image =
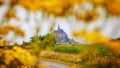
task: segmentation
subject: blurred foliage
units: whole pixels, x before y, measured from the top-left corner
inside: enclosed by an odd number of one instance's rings
[[[17,5],[18,4],[18,0],[10,0],[10,7],[13,7]]]
[[[7,34],[8,34],[9,31],[13,31],[14,33],[23,37],[25,36],[25,34],[23,30],[17,27],[10,25],[4,25],[6,26],[0,27],[0,35],[4,35],[3,36]]]
[[[96,6],[104,5],[106,1],[107,1],[109,0],[104,1],[106,0],[90,0],[90,2],[91,2]]]
[[[55,37],[54,33],[51,33],[44,36],[35,36],[31,38],[31,43],[37,43],[40,47],[44,49],[44,48],[49,47],[50,47],[54,46],[55,42]]]
[[[56,15],[60,15],[64,12],[67,11],[65,10],[69,8],[67,7],[70,7],[77,3],[81,3],[80,4],[84,2],[90,2],[94,4],[95,6],[99,5],[100,6],[107,6],[104,4],[107,4],[108,9],[107,7],[108,11],[110,11],[112,13],[117,14],[115,15],[119,14],[119,10],[120,12],[119,8],[116,7],[119,7],[119,0],[34,0],[34,2],[31,0],[26,0],[26,2],[25,2],[21,0],[18,1],[18,2],[25,7],[27,7],[29,9],[35,11],[33,10],[41,9],[51,13],[54,13]],[[30,5],[31,3],[32,5],[33,6]],[[54,10],[53,8],[54,6]]]
[[[103,45],[99,45],[96,49],[98,52],[100,56],[107,56],[107,54],[108,54],[110,50],[108,49],[109,48]]]
[[[98,31],[97,30],[91,31],[91,32],[84,29],[80,31],[74,31],[73,34],[74,37],[83,37],[84,38],[86,42],[90,42],[99,44],[100,43],[107,43],[109,40],[109,38],[103,35]],[[99,40],[98,41],[98,39],[99,39]]]
[[[107,46],[114,51],[114,53],[118,56],[120,56],[120,40],[111,40],[107,43],[106,44]]]
[[[35,66],[36,66],[37,60],[35,55],[31,55],[28,51],[18,46],[3,46],[5,47],[0,47],[0,68],[19,68],[17,67],[21,68],[25,68],[25,67],[29,68],[33,67],[32,68]]]
[[[118,16],[120,16],[120,8],[117,7],[120,7],[120,1],[118,0],[113,0],[107,4],[107,8],[109,12]]]
[[[0,46],[6,46],[7,45],[7,41],[2,39],[0,39]]]
[[[84,20],[82,21],[88,22],[93,21],[97,19],[99,15],[97,11],[95,10],[91,10],[93,11],[85,11],[84,13],[76,12],[75,14],[77,19]]]
[[[109,13],[112,13],[116,15],[120,14],[119,11],[120,11],[119,8],[116,7],[119,7],[119,3],[120,1],[118,0],[33,0],[35,1],[31,0],[24,0],[26,1],[20,0],[11,0],[10,2],[10,6],[13,7],[17,5],[20,5],[29,10],[34,12],[38,10],[42,10],[47,12],[50,13],[57,15],[55,16],[60,16],[67,12],[69,9],[75,7],[73,6],[77,4],[81,4],[87,2],[88,2],[92,3],[95,7],[100,6],[106,7],[107,10],[111,12]],[[3,1],[1,0],[0,3],[3,4]]]
[[[12,8],[8,9],[9,10],[5,13],[4,17],[5,21],[9,21],[11,18],[15,18],[18,19],[18,17],[16,15],[15,10],[14,12],[13,8]]]
[[[53,33],[49,34],[48,34],[44,36],[40,36],[36,35],[31,38],[31,41],[26,45],[28,45],[28,49],[29,48],[33,51],[30,51],[38,57],[39,57],[39,55],[41,51],[41,50],[51,47],[55,45],[55,38]]]
[[[24,0],[18,0],[18,4],[19,4],[31,11],[35,11],[41,9],[44,11],[47,11],[49,13],[54,13],[56,15],[60,15],[64,13],[62,12],[69,8],[69,4],[68,0],[33,0],[35,1],[31,0],[22,1]]]
[[[0,0],[0,6],[4,4],[3,0]]]

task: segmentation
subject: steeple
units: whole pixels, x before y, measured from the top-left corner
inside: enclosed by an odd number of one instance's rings
[[[77,42],[69,38],[67,34],[66,35],[66,31],[65,33],[64,30],[60,28],[59,23],[58,25],[58,29],[54,31],[55,33],[56,43],[59,44],[63,43],[64,45],[64,43],[67,44],[71,43],[72,44],[76,44]]]
[[[60,27],[58,23],[58,30],[60,30]]]

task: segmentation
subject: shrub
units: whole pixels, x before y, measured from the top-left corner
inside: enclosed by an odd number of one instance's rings
[[[98,45],[96,48],[96,49],[98,52],[100,56],[107,56],[107,54],[108,54],[110,50],[108,49],[109,48],[103,45]]]
[[[30,44],[33,44],[34,43],[38,45],[41,49],[45,49],[47,47],[51,47],[55,44],[55,40],[54,33],[50,33],[52,34],[48,34],[44,36],[40,36],[36,35],[32,37],[31,36],[31,40]]]
[[[96,68],[119,68],[120,66],[118,62],[119,62],[118,59],[119,61],[119,57],[116,57],[115,53],[108,47],[105,45],[98,45],[94,46],[91,50],[86,51],[82,53],[81,52],[81,56],[80,54],[81,58],[85,64],[89,65]]]
[[[31,55],[28,51],[22,48],[17,46],[12,46],[14,47],[10,46],[10,47],[7,46],[5,47],[0,48],[0,68],[4,68],[2,67],[7,68],[16,68],[29,67],[27,68],[31,67],[29,68],[36,66],[36,64],[37,60],[35,55]]]

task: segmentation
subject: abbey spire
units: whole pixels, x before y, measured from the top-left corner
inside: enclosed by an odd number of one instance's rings
[[[73,44],[78,43],[72,39],[70,39],[66,33],[67,32],[63,32],[65,31],[59,27],[61,26],[58,25],[58,29],[54,31],[55,33],[56,43],[59,44],[63,44],[61,43],[67,44],[72,43]]]

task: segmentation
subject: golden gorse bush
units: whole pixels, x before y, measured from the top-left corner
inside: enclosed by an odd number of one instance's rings
[[[1,48],[0,49],[0,60],[1,58],[0,62],[0,66],[4,66],[8,68],[10,68],[12,65],[12,68],[21,67],[21,66],[29,68],[30,67],[32,67],[36,64],[37,60],[35,55],[31,55],[28,51],[20,47],[16,46],[12,47],[13,46],[9,46],[13,48],[10,48],[6,46],[7,47]]]

